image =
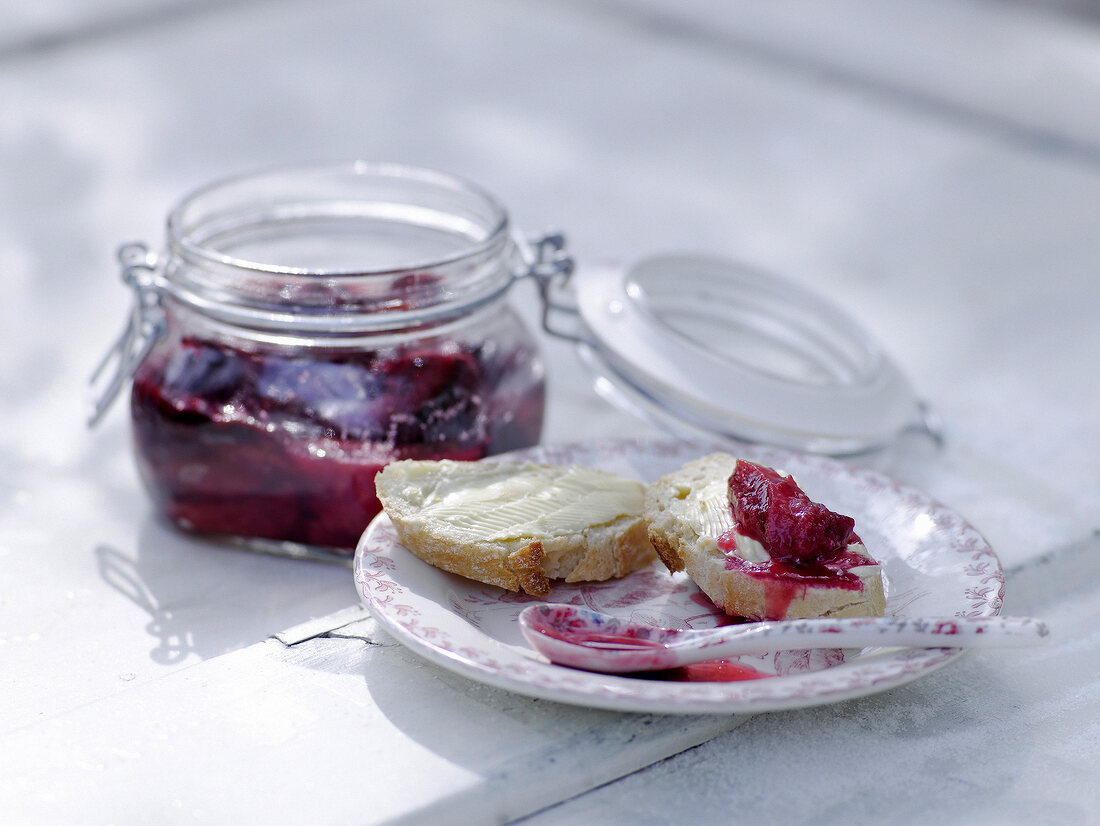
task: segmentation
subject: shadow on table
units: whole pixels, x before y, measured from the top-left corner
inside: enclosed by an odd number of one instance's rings
[[[147,516],[139,531],[134,555],[102,542],[92,549],[100,577],[114,590],[149,615],[145,629],[153,640],[150,658],[160,664],[174,664],[193,654],[205,659],[266,639],[274,629],[282,629],[345,606],[356,598],[351,575],[346,566],[269,556],[185,536]]]
[[[628,746],[643,753],[647,750],[635,741],[640,737],[652,741],[655,753],[661,752],[663,743],[698,732],[692,746],[748,718],[731,715],[665,715],[599,710],[528,697],[455,675],[403,648],[395,647],[386,655],[369,657],[362,672],[374,703],[394,726],[429,750],[487,778],[520,777],[524,771],[550,771],[557,762],[573,766],[578,759],[614,759],[609,753]]]
[[[150,657],[159,664],[173,664],[186,658],[194,649],[192,632],[177,621],[171,610],[162,606],[158,598],[145,582],[136,562],[111,546],[101,544],[96,546],[94,552],[100,577],[110,586],[150,615],[150,620],[144,629],[159,642],[151,651]]]
[[[427,800],[417,812],[417,822],[509,822],[571,798],[709,740],[750,718],[736,715],[678,716],[603,711],[530,698],[465,679],[443,670],[399,648],[387,656],[381,651],[368,659],[362,672],[375,705],[391,724],[416,743],[476,778],[434,800]]]

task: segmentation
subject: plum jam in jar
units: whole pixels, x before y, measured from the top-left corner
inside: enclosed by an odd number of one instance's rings
[[[155,256],[138,244],[120,250],[124,278],[136,291],[133,318],[108,360],[115,369],[97,409],[98,416],[130,375],[133,447],[141,478],[161,516],[185,531],[234,540],[254,549],[293,555],[350,556],[364,528],[379,509],[373,477],[389,461],[409,458],[474,460],[539,442],[545,399],[543,368],[534,338],[508,303],[506,293],[517,277],[557,274],[573,266],[558,235],[527,241],[512,232],[507,213],[493,197],[468,182],[442,173],[398,165],[358,163],[344,166],[283,169],[215,183],[184,198],[168,217],[166,252]]]

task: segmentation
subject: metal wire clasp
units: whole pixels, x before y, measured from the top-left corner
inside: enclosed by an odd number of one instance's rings
[[[567,285],[575,269],[575,261],[566,249],[566,239],[561,232],[551,232],[532,239],[520,239],[520,247],[528,270],[521,275],[533,277],[537,282],[542,304],[541,325],[546,332],[556,337],[577,342],[587,341],[580,333],[579,314]],[[563,321],[569,324],[571,328],[560,326]]]
[[[117,253],[122,281],[133,290],[134,300],[129,318],[122,332],[92,373],[89,382],[91,409],[87,422],[89,427],[95,426],[103,417],[124,385],[131,377],[139,364],[165,330],[165,317],[160,292],[156,284],[157,258],[142,242],[123,245]]]

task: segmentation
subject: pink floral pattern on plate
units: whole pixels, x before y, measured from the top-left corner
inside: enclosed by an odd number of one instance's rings
[[[653,713],[745,713],[816,705],[875,693],[923,676],[961,655],[960,648],[792,652],[741,658],[741,663],[769,678],[724,682],[681,682],[593,674],[550,664],[524,642],[515,619],[523,607],[538,600],[452,575],[423,563],[398,543],[393,527],[383,513],[365,531],[355,555],[355,582],[375,618],[404,645],[443,667],[479,681],[530,696],[590,707]],[[617,441],[535,448],[502,458],[599,467],[648,482],[706,453],[723,450],[793,473],[811,497],[854,517],[862,540],[883,564],[887,591],[887,613],[900,616],[993,616],[999,613],[1004,594],[1004,577],[997,557],[979,533],[954,512],[919,492],[878,474],[831,459],[754,446],[672,439],[651,441]],[[699,628],[732,622],[683,575],[670,576],[659,563],[622,579],[603,583],[555,584],[548,601],[568,603],[664,627]]]

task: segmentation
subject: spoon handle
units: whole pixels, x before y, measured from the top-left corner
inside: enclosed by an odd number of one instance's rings
[[[790,620],[720,628],[675,645],[707,652],[707,656],[716,656],[816,648],[911,647],[955,647],[978,648],[1015,647],[1040,643],[1049,633],[1047,626],[1039,620],[1023,617],[964,618],[953,617],[934,618],[877,617],[871,618]]]

